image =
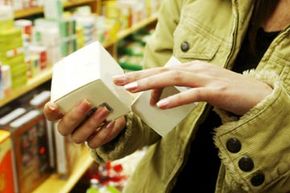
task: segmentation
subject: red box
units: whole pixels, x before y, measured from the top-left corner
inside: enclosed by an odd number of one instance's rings
[[[1,130],[0,131],[0,193],[14,193],[14,180],[13,175],[12,156],[12,146],[9,132]]]

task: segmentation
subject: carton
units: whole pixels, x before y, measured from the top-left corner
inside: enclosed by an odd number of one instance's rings
[[[135,98],[123,88],[114,85],[112,78],[115,75],[123,74],[123,70],[102,46],[99,42],[95,42],[81,49],[65,58],[56,64],[53,69],[51,92],[51,100],[59,106],[62,112],[67,112],[84,99],[86,99],[92,103],[96,107],[104,104],[111,112],[108,118],[109,120],[113,120],[129,112],[130,110],[130,106]]]
[[[164,136],[172,130],[191,112],[196,105],[194,103],[185,105],[170,109],[162,110],[155,106],[150,106],[151,91],[145,91],[133,102],[132,107],[132,111],[136,113],[146,124],[156,131],[159,135]],[[188,89],[185,87],[176,87],[172,86],[164,88],[162,94],[160,98],[162,99],[172,95],[177,94]],[[180,65],[180,63],[175,57],[171,57],[165,66],[169,66]]]
[[[38,186],[49,177],[51,173],[51,169],[49,163],[49,154],[48,149],[49,147],[48,142],[46,121],[43,114],[38,110],[32,110],[21,116],[9,124],[9,130],[11,133],[11,137],[13,146],[14,168],[16,172],[17,178],[17,185],[19,193],[30,193]]]
[[[7,131],[0,130],[0,192],[3,193],[14,193],[14,182],[15,182],[14,178],[12,162],[12,146],[9,132]]]
[[[190,111],[194,108],[195,104],[191,104],[167,110],[162,110],[156,107],[151,106],[149,102],[151,91],[146,91],[139,95],[132,95],[122,87],[119,87],[113,84],[112,76],[116,75],[120,75],[124,73],[122,69],[110,55],[102,46],[99,42],[95,42],[68,56],[55,65],[53,71],[51,93],[51,100],[58,105],[63,113],[70,111],[73,107],[79,103],[84,99],[86,99],[96,107],[104,104],[111,112],[107,120],[113,120],[127,113],[132,110],[134,112],[149,126],[162,136],[164,136],[169,132],[185,118]],[[164,98],[187,89],[180,87],[169,87],[164,90],[162,97]],[[178,60],[173,57],[169,61],[167,65],[176,65],[180,64]]]

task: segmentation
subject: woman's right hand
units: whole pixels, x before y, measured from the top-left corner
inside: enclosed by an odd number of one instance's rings
[[[44,113],[47,119],[54,122],[58,121],[58,131],[64,136],[68,136],[70,135],[73,141],[78,144],[82,143],[87,142],[88,146],[93,149],[97,148],[111,141],[124,129],[126,125],[126,121],[124,117],[119,118],[111,122],[107,122],[106,120],[110,112],[106,107],[100,107],[88,117],[93,107],[87,100],[83,100],[80,104],[76,106],[69,112],[65,114],[62,114],[57,106],[53,103],[49,102],[45,105],[44,109]]]

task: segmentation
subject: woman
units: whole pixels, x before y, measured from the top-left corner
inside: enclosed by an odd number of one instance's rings
[[[151,145],[145,157],[138,166],[124,191],[134,193],[138,192],[155,193],[159,192],[236,193],[248,192],[281,193],[290,192],[290,145],[289,141],[290,125],[290,35],[290,0],[280,0],[242,1],[236,0],[164,0],[160,13],[156,32],[147,46],[144,59],[144,65],[150,69],[115,78],[115,84],[123,86],[132,92],[153,89],[151,103],[163,109],[193,102],[199,102],[196,108],[172,131],[162,139],[135,115],[131,113],[104,126],[100,126],[107,118],[109,111],[101,107],[86,121],[82,123],[91,107],[88,101],[84,101],[66,115],[62,115],[54,104],[48,103],[45,108],[45,114],[51,120],[60,120],[58,130],[64,135],[71,135],[73,140],[77,143],[87,142],[92,149],[94,157],[99,161],[116,159],[129,154],[142,146]],[[190,90],[163,100],[158,100],[163,87],[170,85],[187,86]],[[174,67],[162,67],[172,54],[185,64]],[[243,71],[254,68],[251,72],[241,74]]]

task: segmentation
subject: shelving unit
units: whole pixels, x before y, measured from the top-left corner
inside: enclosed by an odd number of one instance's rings
[[[4,106],[5,105],[24,94],[44,83],[51,79],[52,70],[48,69],[34,78],[30,80],[29,80],[27,84],[19,88],[12,90],[10,94],[0,101],[0,107]],[[144,27],[157,21],[157,17],[158,16],[154,15],[153,16],[137,23],[130,28],[119,32],[117,36],[117,39],[109,41],[104,43],[104,47],[107,48],[113,45],[122,39]]]
[[[32,90],[35,88],[51,79],[52,70],[51,69],[47,69],[38,75],[36,77],[29,80],[26,85],[20,87],[16,89],[13,89],[5,98],[0,100],[0,107],[1,107],[7,104],[15,99]]]
[[[88,154],[90,154],[89,150],[84,148],[83,152],[76,161],[73,167],[71,175],[66,179],[61,179],[57,174],[53,174],[32,193],[42,193],[46,192],[53,193],[69,193],[81,177],[93,162],[92,157]],[[36,88],[44,83],[48,82],[51,78],[52,74],[52,68],[49,68],[27,82],[27,84],[16,89],[11,90],[9,94],[5,96],[5,98],[0,100],[0,108],[6,105],[19,97]],[[125,38],[131,34],[145,27],[155,23],[157,20],[157,14],[150,17],[133,25],[133,26],[127,29],[123,30],[118,33],[116,38],[106,42],[103,45],[106,49],[111,51],[112,55],[117,46],[116,46],[119,41]],[[93,12],[97,14],[103,0],[70,0],[64,4],[64,8],[68,9],[71,8],[83,5],[88,5],[92,8]],[[27,18],[43,14],[43,7],[35,7],[29,9],[14,11],[15,19]]]
[[[73,167],[72,172],[68,179],[60,179],[58,175],[56,174],[51,175],[48,179],[35,190],[34,189],[33,193],[44,193],[49,191],[49,193],[66,193],[70,192],[73,187],[93,162],[92,156],[88,155],[91,153],[87,150],[89,149],[84,149],[84,150],[79,158],[76,162]]]
[[[133,33],[153,23],[157,21],[157,15],[154,15],[144,20],[137,23],[131,27],[127,29],[123,30],[119,32],[116,39],[115,40],[111,40],[107,42],[104,43],[104,47],[106,47],[106,48],[111,46],[122,39],[123,39]]]
[[[23,10],[19,10],[15,11],[15,17],[16,19],[28,17],[35,15],[42,14],[43,12],[43,7],[35,7],[31,8],[28,8]],[[86,5],[92,3],[97,3],[97,0],[71,0],[63,4],[65,8],[76,7],[82,5]]]

